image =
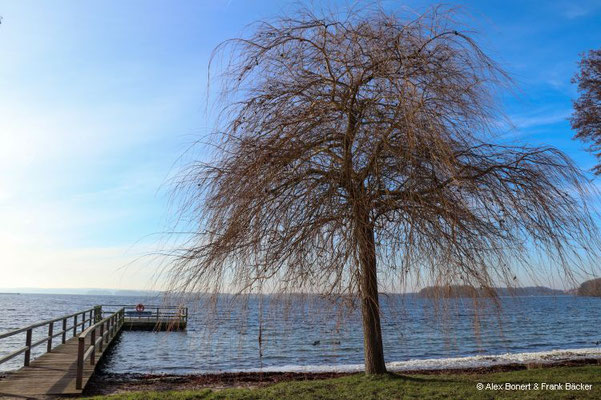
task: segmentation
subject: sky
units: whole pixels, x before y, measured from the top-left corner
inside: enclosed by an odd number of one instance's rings
[[[298,1],[203,0],[191,1],[0,1],[0,229],[0,288],[99,288],[138,289],[161,288],[155,261],[143,255],[153,252],[172,225],[174,210],[169,207],[170,179],[183,166],[181,157],[193,142],[211,129],[211,117],[207,112],[207,66],[212,49],[222,41],[241,34],[251,22],[294,10]],[[515,127],[505,134],[513,140],[535,145],[550,144],[566,152],[582,169],[590,169],[595,161],[582,143],[574,141],[568,120],[577,89],[569,81],[576,71],[579,54],[601,44],[601,1],[501,1],[444,2],[462,7],[475,31],[475,38],[514,78],[517,90],[503,98],[505,108]],[[405,7],[420,12],[433,3],[422,1],[381,1],[385,8]],[[345,7],[349,2],[328,1],[328,5]],[[202,158],[203,148],[194,153]],[[317,7],[327,3],[313,2]]]

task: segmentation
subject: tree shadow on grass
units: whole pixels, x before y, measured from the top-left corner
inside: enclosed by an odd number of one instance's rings
[[[389,380],[395,380],[408,382],[421,383],[431,383],[435,382],[440,383],[465,383],[466,380],[459,377],[454,379],[447,376],[436,375],[428,376],[422,376],[408,375],[397,373],[392,372],[385,375]]]

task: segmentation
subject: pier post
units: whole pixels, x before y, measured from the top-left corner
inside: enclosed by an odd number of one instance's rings
[[[48,332],[47,351],[47,352],[51,352],[52,348],[53,330],[54,321],[49,323]]]
[[[95,306],[94,309],[94,323],[96,323],[102,320],[102,306]]]
[[[105,338],[104,340],[104,328],[105,322],[104,322],[100,324],[100,330],[99,334],[100,334],[99,352],[102,352]]]
[[[79,336],[78,341],[78,354],[77,359],[76,382],[76,389],[82,389],[83,372],[84,364],[84,358],[83,360],[85,349],[85,338]]]
[[[75,337],[77,332],[77,325],[78,317],[76,313],[74,316],[73,337]]]
[[[25,351],[24,362],[24,366],[29,366],[30,362],[31,349],[32,337],[32,330],[31,328],[26,331],[26,342],[27,350]]]
[[[90,356],[90,364],[93,365],[95,364],[96,342],[96,329],[94,328],[91,332],[91,342],[92,350]]]
[[[107,323],[108,331],[108,332],[106,340],[107,345],[108,344],[112,336],[113,330],[112,332],[112,328],[113,324],[112,325],[113,319],[115,317],[110,317]]]
[[[65,317],[62,321],[62,344],[65,344],[66,340],[67,323],[67,319]]]

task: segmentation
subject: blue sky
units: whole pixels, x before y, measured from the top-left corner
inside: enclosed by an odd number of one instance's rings
[[[178,158],[194,139],[208,131],[210,116],[205,113],[207,64],[212,49],[223,40],[240,34],[249,23],[293,9],[296,2],[223,0],[203,1],[0,1],[0,161],[0,288],[31,287],[150,288],[157,267],[149,260],[137,258],[155,248],[159,233],[170,227],[167,180],[181,164]],[[476,31],[476,40],[516,79],[516,94],[504,98],[506,109],[516,128],[506,133],[509,139],[527,143],[555,145],[570,155],[584,170],[592,167],[594,160],[579,142],[575,142],[567,120],[576,91],[570,82],[580,53],[601,44],[601,1],[529,1],[449,2],[463,7]],[[433,3],[411,0],[401,4],[417,11]],[[383,1],[384,7],[398,7],[401,2]],[[195,155],[202,157],[202,148]]]

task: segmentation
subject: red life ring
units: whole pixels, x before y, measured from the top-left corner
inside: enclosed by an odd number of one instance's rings
[[[136,311],[139,312],[143,312],[145,308],[143,304],[142,305],[141,303],[136,306]]]

